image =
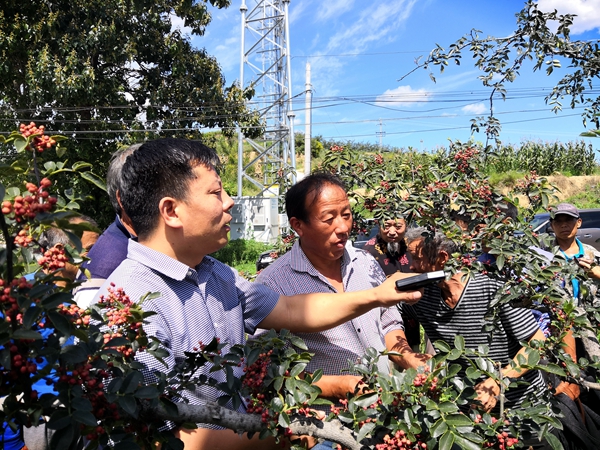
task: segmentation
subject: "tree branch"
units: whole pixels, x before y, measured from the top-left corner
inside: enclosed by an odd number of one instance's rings
[[[257,433],[264,430],[265,426],[260,415],[245,414],[225,408],[213,402],[208,402],[204,405],[193,405],[181,403],[176,404],[178,411],[177,416],[172,416],[162,406],[154,407],[148,407],[147,412],[163,420],[169,420],[179,422],[207,423],[221,426],[232,430],[238,433],[250,432]],[[307,435],[335,442],[350,450],[360,450],[364,447],[357,443],[353,432],[342,425],[340,421],[336,420],[328,422],[324,422],[316,418],[298,415],[292,417],[289,428],[294,435]]]

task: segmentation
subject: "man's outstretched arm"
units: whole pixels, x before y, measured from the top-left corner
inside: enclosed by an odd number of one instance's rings
[[[291,296],[281,296],[276,306],[266,318],[259,324],[259,328],[270,329],[287,329],[293,332],[318,332],[334,327],[363,314],[376,307],[390,307],[400,302],[415,303],[422,297],[422,290],[401,292],[396,289],[395,281],[406,276],[406,274],[399,273],[393,275],[378,287],[363,291],[336,293],[323,293],[303,294]]]

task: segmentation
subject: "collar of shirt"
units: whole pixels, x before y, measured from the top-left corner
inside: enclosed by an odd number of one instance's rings
[[[128,240],[128,258],[141,264],[156,272],[174,280],[179,281],[185,280],[197,284],[202,283],[199,274],[203,274],[203,278],[208,277],[214,264],[214,259],[205,256],[201,263],[194,268],[191,268],[185,264],[165,254],[152,249],[133,240]]]
[[[119,216],[117,214],[115,221],[117,227],[128,239],[133,238],[136,236],[132,236],[122,222]]]
[[[294,271],[307,273],[313,276],[321,278],[323,277],[314,267],[301,248],[299,239],[294,244],[291,250],[290,266]],[[346,285],[348,270],[352,262],[357,259],[356,250],[349,240],[345,248],[341,263],[341,272],[344,285]]]
[[[558,247],[559,253],[567,260],[565,261],[570,261],[574,258],[581,258],[585,256],[585,252],[582,244],[578,238],[575,238],[575,242],[577,243],[578,247],[578,253],[574,255],[570,256],[566,255],[567,254]]]

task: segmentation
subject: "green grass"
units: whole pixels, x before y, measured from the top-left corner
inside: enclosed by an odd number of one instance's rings
[[[238,239],[229,242],[225,247],[214,253],[210,256],[242,272],[252,275],[256,274],[256,262],[260,254],[272,248],[273,244],[267,244],[252,240]]]
[[[583,209],[600,208],[600,184],[596,184],[598,185],[593,186],[588,189],[566,199],[565,201],[574,205],[579,209]]]
[[[509,187],[514,186],[519,179],[523,179],[525,175],[525,172],[513,170],[506,172],[499,172],[493,171],[489,174],[490,184],[492,186],[507,186]]]

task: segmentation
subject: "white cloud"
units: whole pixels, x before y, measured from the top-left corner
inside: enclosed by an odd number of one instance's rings
[[[473,103],[475,104],[470,104],[465,106],[461,109],[464,113],[471,114],[481,114],[487,111],[488,110],[487,106],[483,103]]]
[[[316,13],[316,20],[321,21],[321,22],[330,20],[336,16],[340,15],[347,11],[349,11],[353,8],[354,4],[354,0],[328,0],[322,2],[318,7]]]
[[[315,7],[307,8],[313,4],[308,0],[304,0],[301,2],[292,2],[289,8],[289,18],[288,18],[290,25],[294,24],[297,21],[304,15],[305,11],[309,10],[310,15]]]
[[[371,46],[395,40],[398,35],[397,31],[408,19],[417,0],[395,0],[386,2],[374,2],[367,8],[362,8],[360,12],[352,15],[346,14],[345,18],[350,17],[353,19],[336,24],[334,33],[330,36],[325,46],[320,46],[320,41],[313,39],[313,48],[319,46],[319,50],[312,53],[316,55],[330,55],[338,53],[347,54],[362,53]],[[339,84],[340,75],[346,65],[352,62],[352,58],[341,58],[334,56],[311,58],[313,77],[316,90],[320,96],[333,96],[339,93]],[[330,2],[320,2],[318,10],[323,14],[322,8]]]
[[[236,67],[239,67],[240,59],[240,38],[239,33],[232,33],[232,36],[224,40],[223,44],[218,45],[214,48],[213,53],[222,68],[225,72],[232,70]]]
[[[600,29],[600,0],[538,0],[538,8],[544,12],[549,12],[557,10],[559,14],[576,14],[571,29],[571,34],[577,34],[596,29]]]
[[[359,16],[354,23],[346,24],[339,33],[332,35],[326,48],[325,53],[332,53],[341,49],[346,53],[357,53],[363,51],[369,44],[393,37],[395,32],[409,17],[416,0],[401,0],[388,3],[375,3],[375,8],[364,8]]]
[[[405,86],[400,86],[394,89],[387,90],[376,98],[376,105],[383,107],[392,107],[405,106],[416,103],[423,103],[428,101],[431,94],[428,90],[422,89],[415,90],[407,85]]]
[[[185,27],[185,20],[176,15],[171,13],[169,15],[171,22],[171,33],[175,30],[179,30],[180,31],[182,35],[186,35],[190,36],[192,33],[192,29],[189,27]]]

